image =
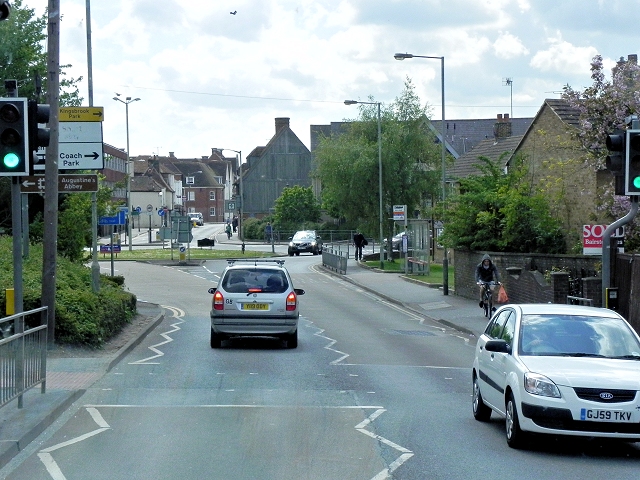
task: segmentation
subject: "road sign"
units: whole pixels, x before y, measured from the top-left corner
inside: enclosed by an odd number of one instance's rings
[[[235,200],[225,200],[225,212],[233,212],[237,209]]]
[[[66,143],[71,143],[102,142],[102,124],[95,122],[66,122],[60,124],[59,131],[59,142]]]
[[[152,204],[148,204],[146,208],[147,210],[147,212],[152,212],[153,210],[153,206]]]
[[[406,205],[393,205],[393,220],[397,221],[404,220],[405,220],[406,214]]]
[[[104,168],[103,147],[103,143],[59,143],[59,169],[65,169],[96,170]]]
[[[120,253],[121,251],[121,245],[100,245],[100,253],[111,253],[112,250],[113,252],[114,253]]]
[[[101,225],[126,225],[126,217],[125,212],[120,211],[116,216],[108,216],[100,217],[98,224]]]
[[[98,192],[98,176],[94,174],[78,175],[68,175],[58,175],[58,189],[59,193],[88,192]],[[45,193],[45,176],[28,176],[21,178],[20,189],[21,193]]]
[[[104,119],[103,107],[61,107],[59,110],[59,122],[102,122]]]
[[[63,170],[99,170],[104,169],[103,136],[102,126],[103,114],[103,107],[62,107],[59,112],[59,118],[60,122],[58,140],[59,144],[58,167]],[[33,167],[35,171],[45,171],[46,149],[41,148],[36,152],[37,162]]]

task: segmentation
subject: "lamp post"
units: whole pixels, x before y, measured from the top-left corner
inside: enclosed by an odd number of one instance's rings
[[[446,153],[445,130],[445,91],[444,68],[444,56],[431,56],[415,55],[407,53],[396,53],[394,56],[395,59],[400,61],[405,59],[416,58],[439,59],[441,62],[441,144],[442,182],[442,193],[443,209],[446,198],[446,166],[445,161]],[[448,295],[448,256],[446,247],[443,246],[444,251],[443,258],[443,295]]]
[[[378,138],[378,142],[379,184],[379,236],[380,244],[379,242],[380,256],[380,268],[384,270],[383,244],[384,240],[383,225],[383,198],[382,175],[382,155],[381,132],[381,102],[366,102],[351,100],[345,100],[343,104],[347,105],[362,104],[377,105],[377,116]]]
[[[129,104],[142,99],[138,98],[132,99],[130,96],[123,100],[119,98],[120,94],[116,93],[116,97],[112,99],[125,105],[126,125],[126,141],[127,145],[126,152],[126,170],[127,168],[126,184],[127,220],[127,231],[129,251],[132,251],[132,239],[131,206],[131,182],[129,168],[130,170],[130,157],[129,134]]]
[[[243,182],[242,159],[242,155],[241,151],[236,150],[227,148],[221,148],[220,151],[226,150],[231,151],[239,155],[239,195],[240,203],[239,207],[240,214],[238,224],[238,228],[239,238],[242,243],[244,239],[243,234],[243,210],[244,206],[243,197]]]

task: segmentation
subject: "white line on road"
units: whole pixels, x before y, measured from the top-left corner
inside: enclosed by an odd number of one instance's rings
[[[180,321],[171,324],[172,330],[162,333],[161,336],[166,340],[148,347],[155,355],[133,362],[129,362],[129,365],[141,365],[139,364],[151,365],[158,364],[158,362],[152,362],[148,361],[164,356],[164,353],[156,348],[157,347],[164,345],[173,341],[173,338],[168,335],[169,334],[181,330],[181,329],[178,325],[185,322],[181,319],[186,315],[184,311],[178,308],[163,305],[162,307],[171,311],[172,317],[180,319]]]

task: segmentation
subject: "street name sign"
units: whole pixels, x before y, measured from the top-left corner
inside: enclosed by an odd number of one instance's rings
[[[59,110],[59,122],[102,122],[104,119],[104,111],[103,107],[61,107]]]
[[[98,177],[96,174],[70,175],[58,175],[58,193],[89,192],[98,192]],[[28,176],[26,177],[21,177],[20,189],[21,193],[45,193],[45,176]]]

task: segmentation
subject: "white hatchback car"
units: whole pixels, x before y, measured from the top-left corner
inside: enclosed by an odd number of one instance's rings
[[[213,295],[211,313],[211,331],[210,344],[211,348],[219,348],[223,339],[236,336],[274,336],[285,340],[288,348],[296,348],[298,344],[298,323],[299,313],[298,296],[303,295],[306,291],[294,288],[289,273],[284,266],[284,260],[248,259],[244,260],[228,260],[229,264],[222,273],[217,287],[207,290]]]
[[[477,343],[472,373],[473,391],[473,414],[476,420],[488,421],[493,411],[506,419],[506,437],[509,447],[518,448],[525,444],[529,433],[612,438],[640,442],[640,337],[621,316],[613,311],[600,308],[553,304],[508,304],[497,310]]]

